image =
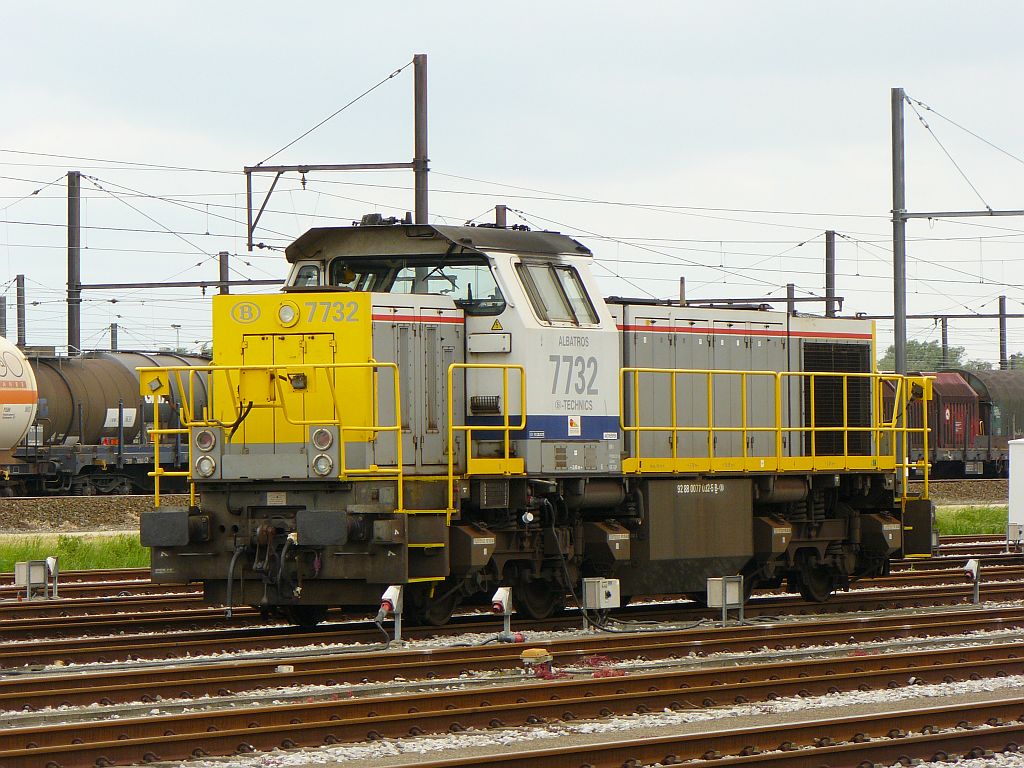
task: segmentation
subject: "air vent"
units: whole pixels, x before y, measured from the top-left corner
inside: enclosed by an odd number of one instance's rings
[[[501,415],[500,396],[471,396],[470,401],[470,410],[473,415]]]
[[[843,379],[839,376],[833,377],[821,376],[814,379],[814,422],[817,427],[840,427],[835,430],[824,430],[817,433],[814,444],[816,455],[844,455]],[[863,344],[846,344],[805,342],[803,346],[804,370],[810,372],[865,373],[871,370],[870,346]],[[867,378],[851,378],[846,380],[846,424],[850,427],[869,427],[871,418],[871,385]],[[869,431],[852,431],[845,436],[849,455],[869,455],[871,450],[871,436]],[[804,426],[810,426],[811,397],[810,378],[803,380]],[[811,450],[811,434],[804,433],[804,449],[808,455]]]

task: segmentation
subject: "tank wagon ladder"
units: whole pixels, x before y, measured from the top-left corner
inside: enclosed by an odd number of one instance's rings
[[[196,507],[196,489],[191,469],[193,460],[189,426],[193,419],[192,404],[195,400],[194,378],[189,374],[187,396],[181,398],[179,418],[180,427],[160,427],[159,406],[160,400],[165,397],[169,400],[171,395],[170,380],[162,381],[156,377],[147,377],[146,374],[159,370],[175,372],[180,393],[186,391],[182,386],[180,371],[189,369],[185,366],[177,369],[156,369],[141,367],[136,369],[139,374],[140,390],[143,397],[152,397],[154,405],[153,412],[153,425],[148,431],[152,442],[154,454],[153,470],[147,473],[154,481],[154,507],[160,507],[160,488],[161,478],[180,477],[188,479],[189,495],[189,507]],[[160,439],[164,437],[184,436],[187,447],[187,470],[167,470],[160,465]]]

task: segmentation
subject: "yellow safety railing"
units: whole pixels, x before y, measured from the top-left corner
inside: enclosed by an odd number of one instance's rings
[[[178,428],[160,427],[159,416],[159,401],[155,399],[153,411],[153,426],[149,431],[152,441],[154,453],[154,469],[147,474],[154,479],[154,507],[160,507],[160,482],[163,477],[189,477],[189,507],[195,506],[195,484],[191,479],[192,455],[192,442],[189,436],[190,432],[188,428]],[[160,437],[174,435],[184,435],[188,450],[188,470],[166,470],[160,464]]]
[[[153,428],[149,430],[154,442],[154,470],[148,474],[154,478],[155,505],[159,507],[160,477],[190,477],[191,499],[194,504],[195,485],[192,476],[192,442],[189,438],[189,471],[168,471],[160,466],[159,439],[165,435],[189,435],[192,427],[230,429],[242,423],[250,410],[269,409],[278,412],[287,423],[296,426],[335,426],[338,430],[339,464],[337,478],[343,480],[356,480],[370,477],[391,476],[397,478],[397,508],[403,510],[403,470],[399,373],[397,363],[369,361],[365,363],[211,366],[174,366],[158,368],[139,368],[141,391],[155,399]],[[340,397],[334,374],[345,370],[366,370],[372,373],[371,421],[367,424],[344,424]],[[395,465],[372,465],[366,468],[349,468],[346,461],[346,435],[360,434],[370,443],[381,432],[395,433]],[[284,386],[297,375],[306,375],[306,388],[313,389],[316,381],[323,381],[329,392],[333,416],[313,419],[300,417],[291,411],[288,403],[298,389],[288,393]],[[182,401],[179,406],[182,428],[161,428],[158,421],[159,399],[171,393],[171,377],[173,377]],[[245,401],[240,395],[241,379],[246,374],[265,374],[276,396],[266,402]],[[392,371],[395,424],[381,424],[379,416],[379,373],[382,369]],[[209,400],[203,416],[195,413],[195,381],[202,374],[206,375]],[[215,397],[227,418],[216,419],[212,416]],[[228,401],[225,408],[225,392]]]
[[[448,508],[449,516],[454,510],[455,493],[454,440],[455,432],[501,432],[503,441],[503,453],[500,458],[482,457],[472,457],[471,439],[466,440],[466,474],[520,475],[525,473],[524,458],[511,456],[511,432],[526,429],[526,381],[525,368],[521,365],[468,363],[453,363],[448,367],[447,382],[447,401],[449,418],[448,453],[449,495]],[[502,394],[500,404],[502,423],[495,425],[454,425],[454,377],[457,370],[493,370],[502,372]],[[509,371],[516,371],[519,375],[519,401],[520,419],[518,424],[510,423],[509,388]]]
[[[905,413],[911,399],[931,399],[931,382],[929,378],[870,373],[744,371],[626,367],[620,373],[620,425],[624,433],[632,437],[629,456],[623,462],[624,473],[792,472],[823,470],[923,470],[925,499],[928,493],[928,459],[912,463],[906,459],[907,435],[921,432],[926,458],[928,436],[927,407],[920,427],[910,427]],[[829,383],[833,392],[841,383],[841,423],[819,424],[817,410],[818,384]],[[730,424],[715,418],[716,387],[739,380],[739,397],[729,396]],[[850,424],[851,385],[870,390],[866,423]],[[773,414],[758,413],[763,424],[752,424],[749,394],[760,382],[762,397],[772,394]],[[669,434],[669,454],[643,450],[643,436],[647,434]],[[650,398],[642,402],[642,384],[652,380],[671,388],[669,399]],[[706,400],[692,409],[689,423],[681,423],[679,401],[681,393]],[[694,443],[706,446],[698,455],[680,455],[680,438],[684,435],[702,435]],[[740,435],[741,448],[737,451],[716,451],[717,438],[722,435]],[[643,413],[661,405],[669,407],[668,419],[644,422]],[[851,436],[869,434],[867,451],[850,454]],[[841,436],[841,451],[820,452],[821,436],[827,434],[834,444]],[[752,451],[753,436],[769,435],[770,451]],[[883,397],[886,386],[895,390],[891,414],[884,413]],[[797,438],[810,446],[787,452],[787,440]],[[809,424],[795,424],[796,419],[802,419],[805,391]],[[787,411],[783,401],[792,394],[801,400]],[[627,407],[627,392],[632,402]]]

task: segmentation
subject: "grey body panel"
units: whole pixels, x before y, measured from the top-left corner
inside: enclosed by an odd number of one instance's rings
[[[863,372],[870,368],[870,342],[864,339],[828,338],[828,331],[815,329],[816,318],[790,318],[780,313],[733,310],[699,310],[694,308],[623,303],[615,307],[618,321],[622,327],[622,366],[690,370],[782,372],[825,369],[805,368],[805,346],[814,341],[817,348],[832,345],[841,348],[857,347],[865,354]],[[776,452],[776,385],[774,376],[746,376],[745,415],[739,404],[744,402],[742,376],[716,373],[709,377],[704,374],[676,374],[676,424],[695,428],[678,434],[678,457],[708,457],[708,422],[708,396],[712,398],[711,410],[716,430],[710,438],[715,457],[774,456]],[[672,425],[671,387],[667,374],[641,374],[638,391],[628,383],[624,397],[627,423],[633,424],[634,401],[638,396],[641,425]],[[782,455],[802,455],[807,449],[799,431],[791,431],[810,424],[804,401],[806,382],[798,377],[783,376],[779,382],[780,417],[782,428]],[[671,432],[642,432],[640,446],[643,457],[671,457],[672,448]],[[629,451],[636,436],[627,435]],[[746,423],[746,440],[739,429]],[[773,428],[757,432],[756,427]]]
[[[396,315],[396,320],[375,319],[373,326],[373,356],[379,362],[393,362],[399,365],[403,461],[406,473],[416,474],[446,472],[448,465],[448,390],[447,375],[450,364],[464,361],[464,328],[461,323],[433,322],[413,306],[385,308]],[[375,462],[382,467],[396,463],[394,440],[381,439],[376,441],[374,449]],[[383,424],[395,424],[393,401],[382,394],[390,391],[390,384],[381,387],[380,420]],[[454,376],[455,424],[464,424],[462,376]],[[459,447],[463,441],[456,439],[456,466],[463,465]]]

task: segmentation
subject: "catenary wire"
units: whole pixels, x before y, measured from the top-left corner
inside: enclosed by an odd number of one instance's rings
[[[987,210],[991,211],[992,209],[980,192],[951,154],[934,132],[929,124],[920,113],[913,101],[904,97],[911,107],[926,130],[972,190]]]
[[[344,111],[381,86],[398,75],[407,68],[412,65],[413,61],[411,60],[368,89],[354,98],[330,115],[319,122],[296,138],[279,149],[257,164],[259,166],[263,165],[271,159],[292,146]]]

